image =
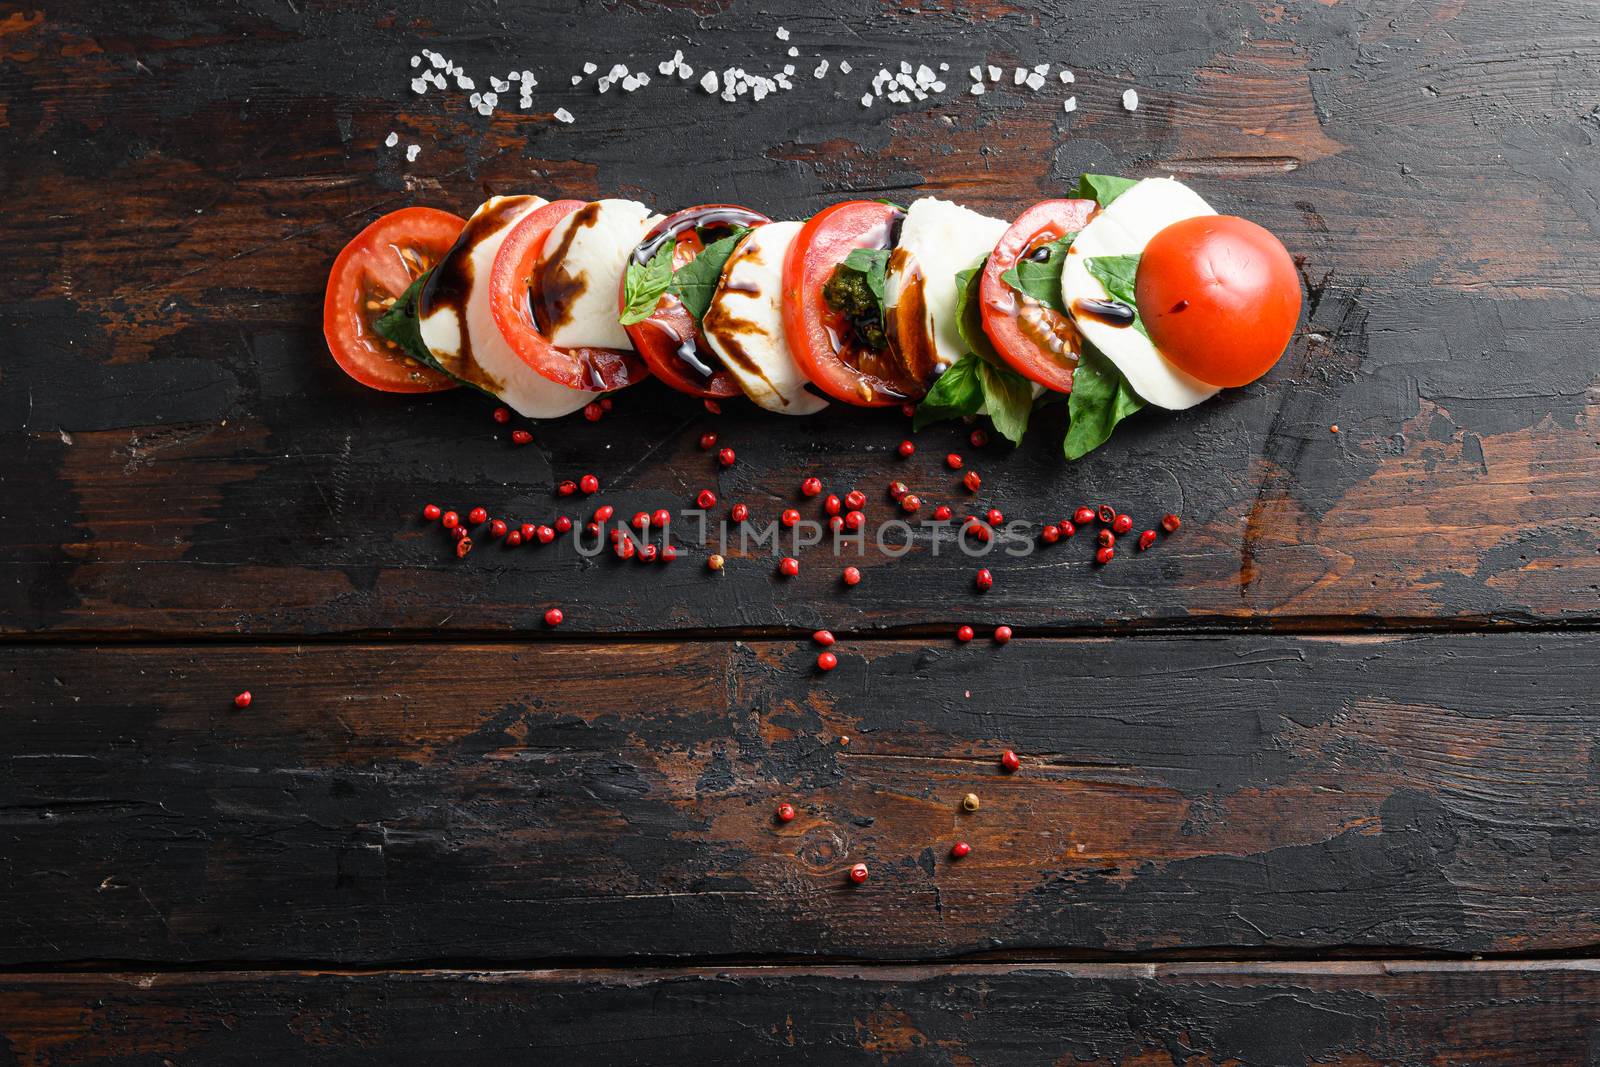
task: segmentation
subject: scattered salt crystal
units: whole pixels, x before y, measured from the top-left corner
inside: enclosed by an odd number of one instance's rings
[[[852,67],[848,60],[840,60],[839,67],[840,72],[846,74],[851,73]]]
[[[1003,72],[1000,67],[993,65],[986,67],[990,82],[999,82]]]
[[[826,74],[829,68],[829,60],[823,58],[813,72],[813,77],[819,79],[823,78]]]
[[[872,105],[873,97],[870,93],[868,94],[863,94],[860,100],[862,108],[868,108]]]
[[[469,105],[474,108],[477,108],[482,99],[481,94],[474,92],[469,98]]]
[[[1064,101],[1063,106],[1064,113],[1073,113],[1077,108],[1077,101],[1075,96],[1071,96]]]
[[[1131,112],[1136,110],[1139,103],[1139,99],[1137,91],[1133,89],[1128,89],[1122,95],[1122,106],[1127,110]]]
[[[428,84],[423,78],[416,78],[411,81],[412,91],[420,95],[426,93]]]
[[[483,95],[483,102],[492,109],[493,107],[497,106],[499,100],[498,93],[494,92],[490,92]]]
[[[680,64],[678,71],[678,77],[682,80],[689,80],[693,75],[693,68],[686,64]]]
[[[981,80],[982,76],[982,67],[975,65],[969,69],[969,74],[973,80]]]
[[[445,65],[445,60],[440,54],[433,52],[428,54],[431,66],[435,69],[442,69]]]
[[[1035,72],[1028,75],[1026,79],[1026,84],[1029,89],[1033,91],[1038,91],[1045,83],[1045,78],[1041,75]]]
[[[1028,71],[1022,67],[1016,67],[1014,73],[1013,85],[1022,85],[1028,75]]]
[[[916,75],[916,81],[919,86],[925,86],[929,85],[936,80],[936,76],[931,68],[924,63],[917,68]]]
[[[1062,69],[1059,73],[1059,79],[1064,84],[1071,84],[1074,80],[1074,75],[1072,71],[1068,69]]]
[[[711,70],[706,72],[700,81],[701,88],[708,94],[713,94],[717,93],[719,80],[715,70]]]
[[[526,69],[522,71],[522,81],[525,86],[537,86],[538,82],[532,71]]]
[[[912,73],[912,69],[908,61],[901,61],[899,65],[899,73],[908,74]]]
[[[406,158],[407,162],[414,162],[418,157],[421,150],[419,145],[415,144],[410,144],[406,151]]]
[[[985,87],[982,82],[974,82],[969,89],[971,95],[978,96],[984,95]]]
[[[637,86],[642,87],[650,84],[650,77],[647,73],[641,72],[635,76],[635,81]]]
[[[411,67],[415,68],[419,66],[422,60],[421,55],[413,55],[410,59],[410,63]]]
[[[949,64],[946,62],[941,62],[938,66],[939,72],[948,72],[949,68]]]
[[[570,77],[571,84],[575,86],[580,84],[583,79],[582,75],[575,74]]]
[[[608,91],[612,84],[612,80],[608,77],[603,76],[597,80],[597,88],[599,93],[603,94]]]
[[[598,68],[594,62],[590,61],[583,64],[582,72],[586,75],[594,74]]]
[[[384,142],[386,147],[394,147],[398,144],[399,138],[397,132],[390,132]]]
[[[797,47],[791,46],[787,51],[787,55],[792,58],[794,57],[798,57],[799,51]]]
[[[776,38],[781,41],[786,41],[790,39],[790,32],[784,27],[780,25],[775,32]]]
[[[1041,63],[1033,66],[1033,71],[1039,75],[1043,76],[1048,74],[1050,65],[1047,63]]]
[[[457,74],[457,87],[463,90],[471,90],[475,88],[474,80],[462,74]]]
[[[672,60],[663,60],[658,65],[658,73],[664,76],[672,73],[676,65]]]
[[[946,83],[941,80],[937,80],[931,84],[931,89],[937,93],[942,93],[946,91]]]
[[[563,107],[558,109],[553,116],[560,122],[564,124],[570,124],[575,121],[575,117],[570,111]]]
[[[794,64],[786,64],[783,69],[784,76],[792,76],[795,72],[796,68]]]

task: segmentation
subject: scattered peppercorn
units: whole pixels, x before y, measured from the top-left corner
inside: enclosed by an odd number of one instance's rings
[[[973,793],[968,793],[963,798],[961,802],[961,806],[964,811],[973,812],[979,810],[981,803],[977,794]]]
[[[1071,538],[1076,532],[1076,526],[1071,520],[1063,520],[1058,525],[1062,539]]]
[[[723,468],[731,467],[736,462],[736,454],[734,450],[730,448],[722,448],[718,454],[718,462]]]
[[[888,483],[887,492],[891,499],[897,501],[909,491],[909,487],[904,482],[897,480],[893,480]]]
[[[836,516],[840,514],[842,510],[842,500],[836,495],[830,494],[824,499],[823,508],[825,514],[831,516]]]
[[[1056,544],[1061,538],[1061,531],[1060,527],[1054,524],[1047,524],[1041,529],[1040,536],[1041,542],[1045,544]]]
[[[544,621],[547,626],[552,628],[560,625],[564,620],[564,614],[560,608],[556,607],[551,607],[544,614]]]
[[[946,521],[951,519],[952,515],[952,509],[947,505],[940,505],[935,508],[933,515],[934,519],[938,521]]]
[[[844,517],[844,526],[852,531],[860,529],[864,523],[864,514],[858,510],[853,510],[846,513]]]
[[[1116,514],[1115,510],[1110,504],[1100,504],[1096,510],[1096,516],[1102,524],[1109,525],[1115,520]]]
[[[533,438],[531,432],[523,429],[517,429],[512,432],[511,437],[512,443],[516,446],[524,446],[532,442]]]
[[[842,580],[846,586],[856,586],[861,580],[861,572],[856,566],[846,566],[842,573]]]
[[[869,876],[868,866],[863,863],[857,863],[850,868],[849,873],[849,879],[856,884],[861,884],[866,882]]]
[[[468,520],[471,525],[479,525],[487,520],[487,514],[486,509],[480,506],[472,508],[468,515]]]
[[[716,494],[711,489],[703,489],[696,495],[696,503],[699,508],[703,509],[709,509],[715,506],[717,502]]]
[[[856,489],[852,489],[844,496],[844,507],[848,510],[858,510],[864,507],[866,502],[866,498],[864,493]]]
[[[915,446],[913,442],[908,439],[901,441],[897,447],[898,454],[903,457],[908,457],[914,454],[915,450]]]
[[[1133,521],[1130,516],[1124,513],[1119,513],[1114,518],[1111,525],[1112,532],[1119,536],[1129,533],[1132,529],[1133,525]]]
[[[1002,512],[996,508],[991,508],[986,513],[985,517],[990,526],[998,528],[1004,523],[1004,517]]]
[[[818,655],[816,663],[819,670],[826,672],[831,671],[836,668],[838,662],[836,654],[830,651],[824,651]]]
[[[651,520],[652,525],[658,529],[667,527],[670,523],[671,515],[667,509],[661,508],[652,513]]]
[[[709,451],[717,445],[718,437],[714,432],[707,432],[702,434],[699,440],[699,447],[704,451]]]
[[[951,847],[951,856],[955,859],[961,859],[965,857],[970,853],[971,849],[970,845],[964,841],[958,841]]]
[[[576,483],[570,480],[564,480],[557,486],[557,495],[564,497],[573,495],[578,491],[578,487]]]
[[[592,402],[584,406],[583,413],[586,420],[592,422],[598,422],[603,416],[604,410],[598,403]]]
[[[920,509],[921,503],[920,499],[916,494],[908,493],[900,498],[900,508],[906,513],[914,513]]]
[[[970,492],[974,493],[978,492],[982,484],[982,480],[977,471],[968,471],[963,477],[962,481],[965,488]]]
[[[422,511],[423,517],[426,521],[433,521],[438,520],[441,516],[441,510],[436,504],[426,504]]]
[[[609,413],[613,410],[613,399],[609,396],[602,396],[598,402],[604,412]]]
[[[747,520],[749,513],[748,506],[743,503],[736,503],[731,510],[731,518],[736,522],[743,522]]]
[[[703,405],[706,411],[712,414],[721,414],[722,410],[719,403],[712,399],[708,398],[703,401]]]
[[[800,569],[798,560],[793,557],[785,557],[780,561],[779,568],[779,572],[786,577],[794,577],[798,575]]]
[[[1161,519],[1161,526],[1164,531],[1171,534],[1181,527],[1181,520],[1177,514],[1169,513]]]
[[[592,494],[598,491],[600,487],[599,479],[594,474],[584,474],[579,481],[579,487],[582,492],[587,495]]]
[[[946,466],[952,470],[958,470],[962,469],[964,462],[961,456],[956,453],[949,453],[945,458]]]
[[[239,693],[233,698],[233,704],[238,709],[243,709],[249,707],[252,702],[253,697],[250,691],[246,690]]]
[[[593,520],[598,523],[603,523],[609,521],[614,514],[614,507],[610,505],[601,505],[595,511],[593,515]]]
[[[1001,767],[1008,773],[1017,771],[1020,767],[1020,759],[1014,751],[1007,750],[1002,753],[1000,760]]]
[[[571,531],[573,524],[572,519],[565,515],[561,515],[555,520],[554,529],[559,533],[564,534]]]
[[[963,643],[970,642],[974,637],[974,629],[969,625],[960,625],[956,632],[956,637],[958,641]]]
[[[523,542],[523,537],[520,530],[509,530],[505,537],[505,543],[506,547],[519,547]]]
[[[556,535],[555,529],[547,525],[539,525],[536,529],[536,536],[540,543],[545,544],[549,544],[555,539]]]
[[[714,571],[719,571],[723,569],[725,561],[722,555],[714,553],[708,557],[707,562],[708,569]]]
[[[1095,559],[1098,564],[1103,565],[1107,564],[1114,558],[1115,550],[1113,547],[1102,547],[1097,550]]]
[[[781,524],[785,527],[792,527],[798,524],[801,518],[801,514],[797,509],[789,508],[782,511],[780,517]]]
[[[1109,529],[1101,529],[1096,536],[1097,544],[1102,548],[1106,548],[1113,547],[1116,541],[1116,535]]]
[[[663,544],[660,550],[660,561],[664,563],[673,561],[677,558],[678,550],[671,544]]]
[[[1157,538],[1156,530],[1151,529],[1147,529],[1140,534],[1137,545],[1139,551],[1143,552],[1149,549],[1155,542]]]
[[[779,821],[786,823],[792,821],[796,816],[796,810],[792,804],[788,803],[780,803],[776,810],[776,816]]]
[[[471,552],[473,547],[473,543],[470,537],[464,535],[457,540],[455,548],[456,554],[458,558],[463,558]]]
[[[1007,643],[1012,638],[1013,634],[1012,628],[1007,625],[1001,625],[996,628],[993,635],[996,643],[1003,644]]]
[[[969,436],[969,440],[973,448],[981,448],[986,446],[989,442],[989,437],[986,431],[980,428],[973,430]]]
[[[499,406],[494,409],[492,413],[492,417],[495,422],[501,424],[505,424],[510,421],[512,414],[509,408],[504,406]]]
[[[497,518],[491,521],[489,531],[492,538],[499,539],[506,535],[508,528],[505,521]]]
[[[639,548],[638,553],[638,558],[641,563],[655,563],[658,553],[658,549],[656,545],[652,544],[646,544]]]
[[[821,493],[822,485],[820,479],[813,477],[808,477],[801,483],[801,491],[804,496],[809,497],[814,497]]]

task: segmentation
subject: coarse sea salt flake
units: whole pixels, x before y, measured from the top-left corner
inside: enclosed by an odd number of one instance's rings
[[[969,76],[975,80],[981,80],[982,76],[982,66],[974,66],[969,69]]]
[[[1042,76],[1048,74],[1050,65],[1047,63],[1041,63],[1033,66],[1033,71]]]
[[[1045,78],[1037,73],[1031,73],[1026,79],[1026,84],[1029,89],[1033,91],[1038,91],[1045,83]]]
[[[985,90],[985,85],[981,82],[974,82],[969,88],[971,95],[980,96],[984,94]]]
[[[792,58],[794,57],[798,57],[799,51],[797,47],[791,46],[787,51],[787,55]]]
[[[1000,67],[993,65],[986,67],[990,82],[998,82],[1002,76],[1003,72]]]
[[[925,64],[921,64],[916,71],[916,80],[919,85],[927,85],[932,83],[937,78],[933,70]]]
[[[582,68],[584,75],[593,74],[598,70],[598,66],[594,62],[590,61],[584,63]]]
[[[715,94],[718,90],[719,79],[716,71],[712,70],[706,72],[699,82],[701,87],[707,94]]]
[[[780,25],[776,30],[775,33],[776,38],[781,41],[786,41],[790,39],[790,31],[785,27]]]
[[[564,124],[570,124],[575,121],[575,117],[570,111],[563,107],[558,109],[553,116],[560,122]]]
[[[1071,84],[1074,80],[1074,76],[1072,71],[1068,69],[1062,69],[1059,73],[1059,79],[1064,84]]]
[[[398,144],[399,138],[397,132],[390,132],[384,142],[386,147],[394,147]]]
[[[416,78],[411,81],[412,91],[420,95],[426,93],[428,85],[427,81],[421,78]]]
[[[825,76],[829,68],[829,60],[823,58],[813,72],[813,77],[819,79]]]
[[[863,94],[860,100],[862,108],[869,108],[873,102],[873,96],[870,94]]]
[[[577,74],[571,76],[571,84],[575,86],[580,84],[584,76]]]
[[[410,144],[406,151],[406,158],[407,162],[414,162],[420,154],[421,149],[419,145],[415,144]]]
[[[839,64],[839,70],[843,73],[847,74],[851,72],[853,68],[852,67],[848,60],[841,60]]]
[[[410,59],[410,63],[411,67],[415,68],[419,66],[422,60],[421,55],[413,55]]]
[[[1063,110],[1067,113],[1073,113],[1077,108],[1077,101],[1076,96],[1072,96],[1063,101]]]
[[[1028,71],[1022,67],[1017,67],[1014,72],[1013,85],[1022,85],[1028,75]]]
[[[947,87],[945,82],[941,80],[937,80],[931,84],[931,88],[934,92],[939,93],[945,92]]]
[[[783,73],[787,76],[792,76],[795,72],[796,68],[794,64],[786,64],[783,69]]]
[[[1137,91],[1133,89],[1127,89],[1122,95],[1122,106],[1127,110],[1131,112],[1136,110],[1139,104],[1139,97]]]

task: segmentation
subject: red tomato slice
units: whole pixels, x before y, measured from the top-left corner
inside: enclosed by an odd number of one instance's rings
[[[324,335],[335,362],[353,379],[371,388],[396,393],[429,393],[455,388],[459,382],[410,358],[372,330],[372,322],[451,247],[465,222],[454,214],[432,208],[414,207],[391,212],[370,224],[346,245],[332,265],[324,302]]]
[[[1234,216],[1204,215],[1177,222],[1154,235],[1141,255],[1135,283],[1136,302],[1152,343],[1167,360],[1199,380],[1220,387],[1239,387],[1259,378],[1278,361],[1294,331],[1302,306],[1301,284],[1291,256],[1276,236],[1256,223]]]
[[[634,352],[614,349],[581,347],[563,348],[551,344],[537,322],[529,295],[529,284],[549,234],[559,222],[585,205],[581,200],[557,200],[529,213],[510,230],[498,251],[490,275],[490,310],[501,334],[525,363],[545,378],[574,389],[597,391],[617,390],[649,377],[649,371]]]
[[[822,291],[838,265],[855,248],[889,248],[900,209],[880,202],[855,200],[836,204],[822,210],[804,225],[790,248],[783,268],[783,320],[786,339],[799,365],[816,386],[843,402],[859,406],[886,406],[921,398],[926,384],[903,382],[904,369],[893,352],[874,353],[857,344],[847,318],[829,306]]]
[[[1015,371],[1050,390],[1070,393],[1079,345],[1078,333],[1070,318],[1017,292],[1000,277],[1022,258],[1042,246],[1083,228],[1098,208],[1095,200],[1061,199],[1041,202],[1029,208],[1005,231],[986,264],[979,288],[983,327],[1002,359]]]
[[[629,338],[654,375],[673,388],[690,395],[708,398],[726,398],[742,394],[736,378],[725,370],[705,339],[693,316],[674,293],[663,294],[650,318],[625,326]],[[759,226],[772,220],[756,212],[736,205],[714,204],[685,208],[665,218],[651,230],[629,259],[645,262],[666,239],[675,241],[673,264],[675,270],[694,260],[705,247],[699,228],[727,229]],[[626,307],[625,284],[619,291],[619,312]],[[725,234],[718,233],[710,239],[717,240]]]

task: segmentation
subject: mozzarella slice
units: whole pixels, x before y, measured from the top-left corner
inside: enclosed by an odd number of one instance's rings
[[[1064,303],[1070,312],[1082,301],[1105,301],[1110,296],[1085,264],[1090,257],[1140,254],[1157,233],[1176,222],[1216,212],[1197,194],[1172,178],[1153,178],[1139,182],[1096,215],[1072,242],[1061,278]],[[1081,334],[1117,366],[1134,390],[1149,403],[1172,410],[1184,410],[1216,394],[1220,388],[1198,381],[1166,360],[1143,332],[1131,326],[1116,326],[1076,311],[1073,316]]]
[[[790,221],[765,224],[752,231],[731,253],[702,323],[702,332],[714,352],[752,400],[765,409],[782,414],[809,415],[824,409],[828,404],[805,388],[810,382],[796,362],[788,344],[782,322],[782,273],[785,256],[803,223]]]
[[[424,343],[449,373],[495,396],[518,413],[530,418],[553,418],[578,410],[601,394],[560,385],[539,374],[516,354],[492,319],[489,281],[492,265],[503,241],[518,220],[547,202],[538,196],[491,197],[472,215],[457,242],[437,266],[443,288],[425,289],[439,298],[424,301],[419,326]]]
[[[539,298],[550,326],[549,340],[558,347],[595,347],[627,349],[632,346],[619,320],[618,297],[628,257],[661,216],[653,215],[645,205],[631,200],[606,199],[591,202],[562,220],[547,236],[539,267]]]
[[[978,260],[990,253],[1010,223],[985,216],[957,204],[935,198],[914,200],[907,211],[890,265],[885,288],[886,319],[897,324],[896,342],[907,354],[931,344],[935,365],[941,372],[967,352],[955,322],[956,274],[975,265]],[[921,284],[921,323],[905,323],[893,312]],[[920,336],[907,338],[907,329],[918,329]]]

